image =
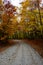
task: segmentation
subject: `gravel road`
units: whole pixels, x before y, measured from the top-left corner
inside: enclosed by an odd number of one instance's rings
[[[8,48],[2,52],[0,52],[0,65],[43,65],[43,59],[31,46],[22,41],[16,40],[18,41],[17,44],[12,46]]]

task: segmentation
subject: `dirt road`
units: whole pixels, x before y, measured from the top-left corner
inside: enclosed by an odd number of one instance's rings
[[[39,54],[30,46],[24,42],[19,40],[15,40],[18,41],[17,44],[8,48],[2,52],[0,52],[0,65],[43,65],[43,60]]]

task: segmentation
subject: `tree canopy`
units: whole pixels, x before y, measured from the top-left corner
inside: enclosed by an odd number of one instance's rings
[[[24,39],[25,38],[32,39],[43,38],[43,8],[41,7],[40,6],[40,0],[34,0],[36,1],[28,0],[24,0],[24,2],[19,3],[21,4],[21,8],[19,8],[15,6],[13,6],[8,0],[8,3],[3,5],[1,5],[0,4],[0,9],[1,15],[0,16],[0,20],[1,24],[0,22],[0,32],[1,30],[0,34],[0,38],[1,40],[3,35],[9,38],[11,37],[14,38],[21,39],[19,38]],[[0,3],[2,4],[2,1],[0,0],[1,2]],[[1,22],[1,19],[3,21]],[[19,10],[19,14],[18,12]],[[18,20],[18,18],[19,18],[19,19]],[[19,21],[19,22],[18,23],[18,21]]]

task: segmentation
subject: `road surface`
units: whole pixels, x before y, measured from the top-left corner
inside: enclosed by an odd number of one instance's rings
[[[2,52],[0,52],[0,65],[43,65],[43,60],[41,56],[29,45],[22,41],[18,41],[17,43],[19,43],[8,48]]]

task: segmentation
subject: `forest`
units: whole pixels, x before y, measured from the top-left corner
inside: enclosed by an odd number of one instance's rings
[[[8,3],[4,4],[5,3],[1,0],[0,1],[0,40],[1,42],[9,39],[43,39],[43,5],[41,6],[40,7],[41,0],[34,0],[36,1],[32,0],[25,0],[19,4],[21,4],[21,7],[20,8],[12,5],[8,0]]]

